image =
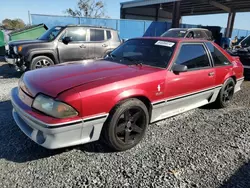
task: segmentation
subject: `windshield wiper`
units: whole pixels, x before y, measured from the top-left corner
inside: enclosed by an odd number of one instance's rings
[[[133,63],[133,64],[142,66],[144,62],[141,60],[134,59],[130,57],[124,56],[123,55],[122,59],[127,60]]]

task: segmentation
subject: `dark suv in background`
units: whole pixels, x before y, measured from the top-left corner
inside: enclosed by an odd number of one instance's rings
[[[24,71],[28,69],[31,70],[65,62],[99,58],[103,57],[114,49],[119,46],[121,42],[117,31],[112,29],[102,27],[84,26],[58,26],[54,27],[47,31],[40,37],[36,40],[27,40],[13,41],[8,44],[6,51],[6,56],[5,58],[8,63],[14,65],[18,71],[19,70]]]

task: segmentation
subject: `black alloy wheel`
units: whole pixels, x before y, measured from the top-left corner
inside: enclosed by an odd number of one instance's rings
[[[228,78],[223,85],[217,98],[215,102],[214,101],[215,106],[219,108],[223,108],[228,106],[232,100],[234,95],[235,86],[235,82],[233,78]]]
[[[103,127],[102,136],[104,140],[113,150],[117,151],[121,151],[129,149],[133,147],[139,143],[142,139],[145,134],[147,127],[149,123],[149,113],[147,108],[145,104],[141,100],[134,98],[128,99],[121,102],[114,107],[110,113],[108,118]]]
[[[222,101],[225,103],[227,103],[231,101],[233,97],[234,91],[234,84],[233,82],[229,82],[225,87],[224,91],[223,92]]]
[[[116,136],[119,141],[125,144],[133,144],[133,142],[136,142],[141,139],[143,131],[146,127],[146,117],[145,113],[143,113],[142,109],[141,109],[137,107],[133,107],[129,109],[126,109],[123,114],[121,114],[117,122],[115,130],[116,132]]]

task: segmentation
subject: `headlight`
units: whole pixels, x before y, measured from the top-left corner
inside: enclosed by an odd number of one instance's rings
[[[22,46],[17,46],[19,47],[15,46],[14,47],[13,49],[15,54],[18,55],[18,53],[22,51]]]
[[[14,46],[13,49],[15,54],[18,54],[17,47],[18,46]]]
[[[39,94],[35,99],[32,105],[33,108],[44,113],[53,117],[60,118],[66,118],[73,117],[78,115],[78,112],[73,108],[67,104],[64,103],[59,101],[55,101],[55,100],[49,97],[42,94]]]
[[[7,43],[5,46],[5,50],[8,51],[9,49],[9,45]]]

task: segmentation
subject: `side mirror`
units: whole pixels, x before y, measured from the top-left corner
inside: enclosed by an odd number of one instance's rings
[[[175,73],[186,72],[188,69],[186,65],[174,64],[172,68],[172,71]]]
[[[62,40],[63,43],[66,44],[70,43],[72,41],[72,37],[64,37]]]
[[[104,57],[105,58],[112,56],[110,55],[112,51],[110,51],[106,53]]]

